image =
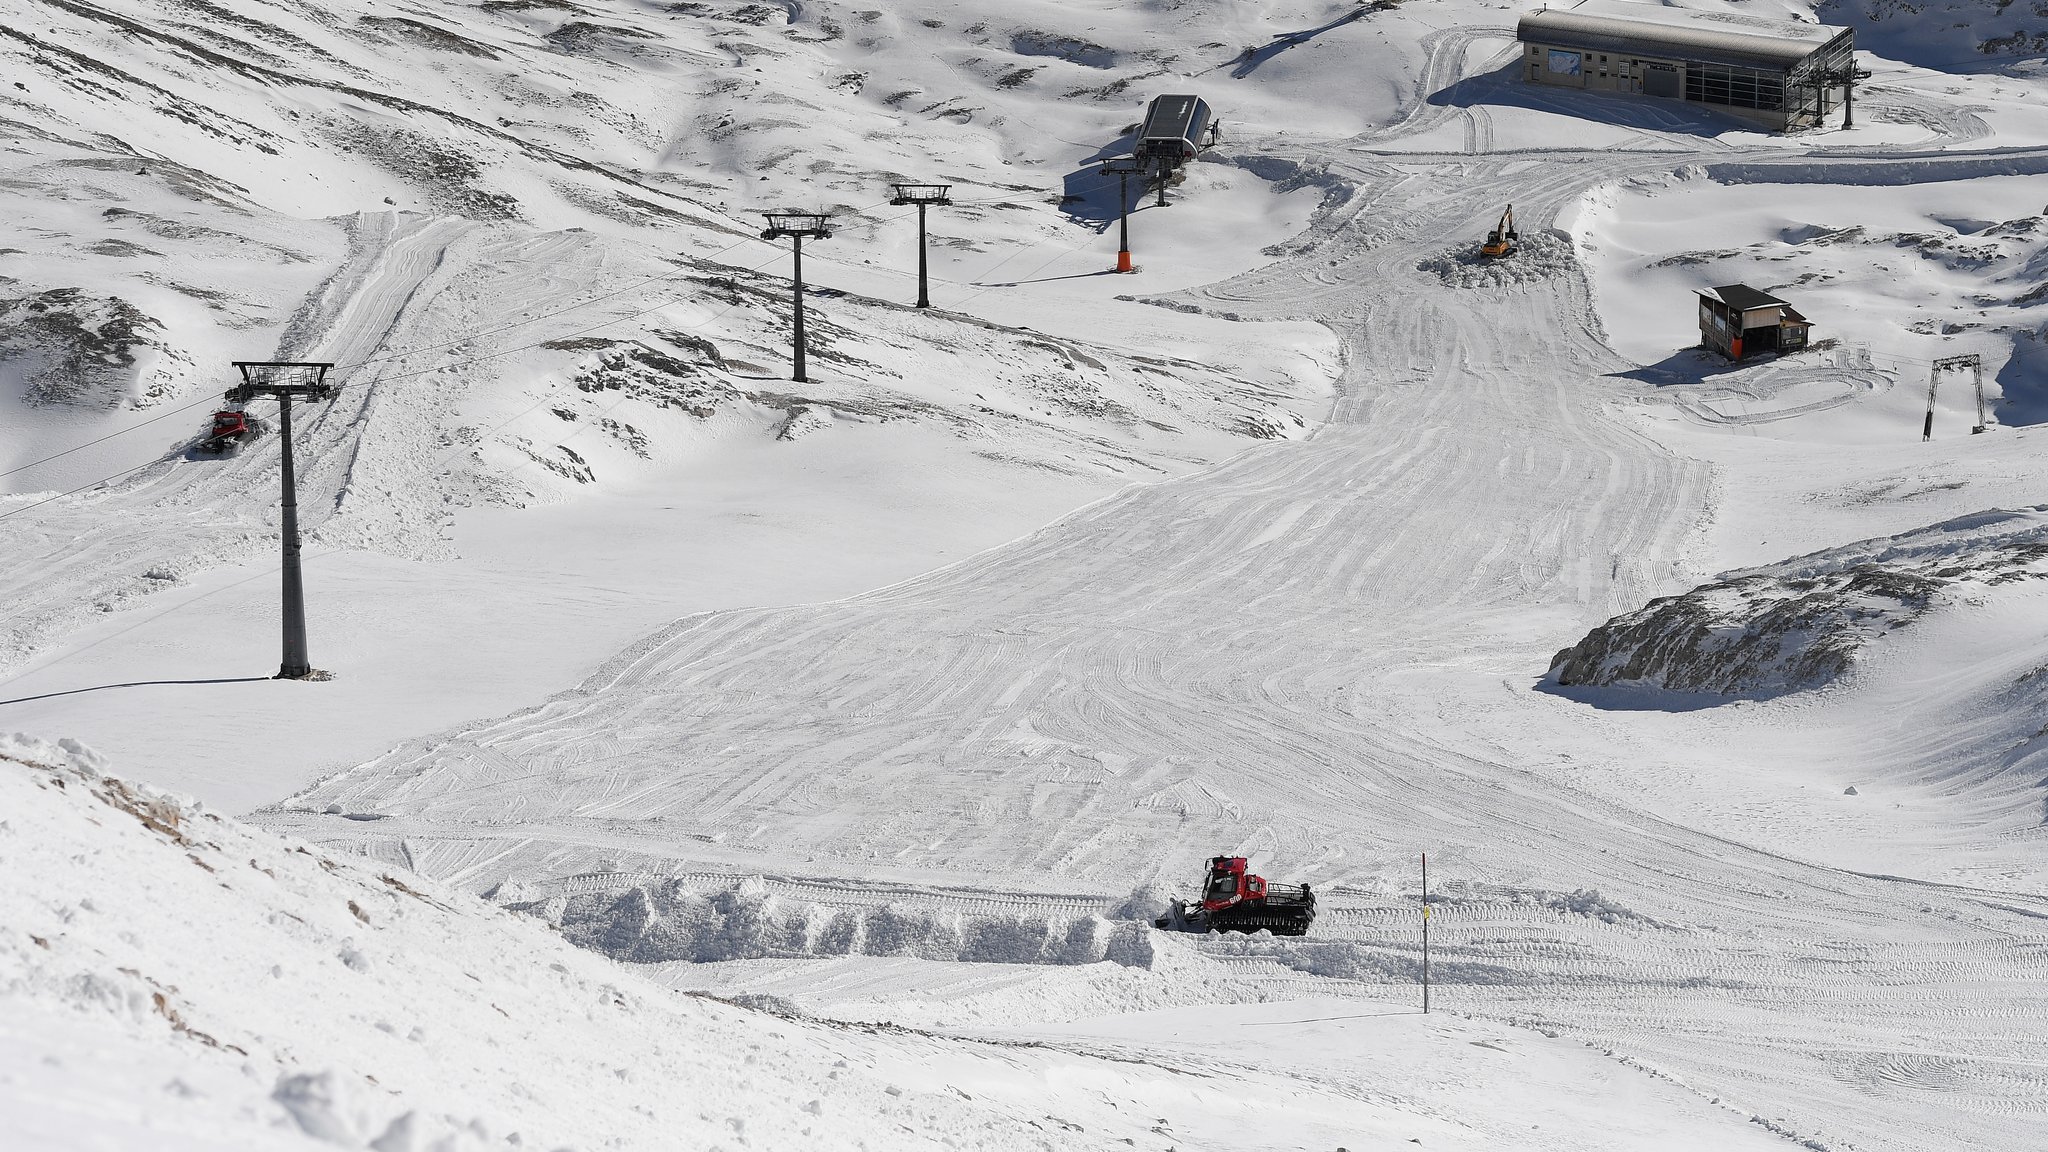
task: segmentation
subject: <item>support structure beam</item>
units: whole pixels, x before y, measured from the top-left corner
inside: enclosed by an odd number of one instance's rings
[[[279,401],[282,472],[282,657],[277,679],[327,679],[324,673],[316,674],[310,662],[305,613],[300,538],[297,515],[295,463],[292,439],[292,404],[295,397],[309,401],[330,399],[336,389],[324,380],[331,363],[309,362],[234,362],[243,382],[226,393],[227,400],[242,405],[260,396]]]
[[[918,296],[916,308],[929,308],[926,214],[928,207],[950,205],[950,185],[897,183],[892,185],[895,194],[889,203],[896,206],[915,205],[917,209],[919,233],[918,264]]]
[[[793,292],[793,381],[807,383],[806,364],[806,343],[804,325],[804,284],[801,265],[801,241],[807,236],[819,239],[828,238],[832,232],[827,223],[829,216],[823,213],[766,212],[769,227],[760,234],[765,241],[787,237],[792,238],[794,247]]]

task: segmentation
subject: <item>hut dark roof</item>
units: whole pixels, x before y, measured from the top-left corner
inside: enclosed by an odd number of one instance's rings
[[[1731,308],[1741,311],[1777,306],[1787,306],[1787,302],[1765,292],[1740,284],[1735,284],[1699,290],[1699,294],[1717,299]]]

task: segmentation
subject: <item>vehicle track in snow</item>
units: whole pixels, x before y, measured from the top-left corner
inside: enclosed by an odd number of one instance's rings
[[[1322,149],[1298,154],[1357,184],[1371,214],[1330,219],[1302,252],[1182,298],[1223,303],[1246,319],[1319,319],[1343,335],[1348,361],[1331,419],[1311,440],[1262,446],[1200,474],[1126,491],[1000,549],[843,602],[689,617],[623,653],[577,689],[515,715],[412,741],[271,811],[271,826],[409,862],[467,886],[573,884],[596,868],[650,876],[747,874],[746,860],[800,861],[845,885],[920,876],[987,894],[891,889],[904,899],[1010,908],[1036,888],[1105,893],[1191,877],[1210,851],[1257,851],[1274,875],[1379,890],[1404,881],[1421,850],[1460,880],[1562,893],[1591,888],[1637,920],[1504,905],[1446,909],[1438,923],[1447,1005],[1554,1024],[1821,1143],[1862,1148],[1993,1147],[2048,1112],[2048,919],[2041,901],[1860,875],[1690,829],[1569,783],[1554,765],[1615,731],[1582,708],[1526,690],[1557,646],[1607,617],[1691,585],[1682,552],[1709,489],[1707,469],[1650,443],[1613,410],[1653,394],[1605,344],[1582,272],[1503,288],[1453,289],[1415,265],[1510,202],[1534,229],[1593,184],[1688,163],[1732,161],[1753,179],[1898,162],[1898,155],[1741,153],[1667,140],[1668,152],[1456,156]],[[1362,955],[1398,984],[1416,944],[1400,908],[1334,908],[1313,937],[1259,956],[1204,942],[1233,963],[1339,975]],[[1922,152],[1908,162],[1921,179],[1983,166],[1986,158]],[[1398,131],[1421,132],[1453,112],[1419,100]],[[2036,166],[2048,153],[2019,149],[1992,162]]]
[[[0,521],[0,597],[10,608],[0,627],[0,665],[20,660],[86,620],[202,569],[276,554],[281,445],[274,428],[230,454],[217,457],[171,454],[110,485]],[[477,227],[452,218],[402,220],[392,214],[376,214],[351,221],[351,256],[291,324],[279,357],[342,362],[364,358],[390,340],[406,321],[409,306],[423,292],[429,294],[449,250]],[[392,388],[347,374],[337,376],[346,386],[334,402],[296,406],[294,426],[302,530],[314,546],[370,470],[362,456],[365,427],[380,423],[377,451],[386,457],[418,450],[404,431],[404,402],[392,413]],[[416,378],[402,390],[418,393],[431,387]],[[381,541],[388,545],[404,541],[403,529]]]

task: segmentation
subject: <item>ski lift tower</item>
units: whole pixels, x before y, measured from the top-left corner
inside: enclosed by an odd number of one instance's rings
[[[765,216],[770,225],[760,235],[765,241],[788,237],[793,239],[794,254],[793,297],[793,381],[806,383],[804,317],[804,285],[801,266],[801,241],[807,236],[819,239],[828,238],[832,233],[827,224],[829,216],[823,213],[767,212]]]
[[[926,211],[931,205],[945,206],[953,204],[949,197],[950,185],[896,183],[892,185],[896,193],[889,203],[896,206],[916,205],[919,224],[918,298],[916,308],[928,308],[926,233]]]
[[[298,362],[234,362],[243,382],[226,393],[228,401],[242,405],[257,397],[275,398],[279,403],[282,470],[282,661],[276,679],[327,679],[326,673],[316,673],[309,663],[301,566],[301,545],[297,517],[295,472],[292,439],[292,399],[323,400],[331,398],[336,388],[324,381],[332,363]]]
[[[1103,161],[1100,171],[1119,177],[1119,241],[1118,262],[1115,271],[1121,273],[1134,272],[1129,244],[1128,221],[1130,202],[1128,191],[1128,181],[1130,177],[1144,173],[1148,169],[1144,163],[1132,157],[1118,157]]]
[[[1932,364],[1926,414],[1923,426],[1923,441],[1931,440],[1937,388],[1944,374],[1969,369],[1973,374],[1977,420],[1971,431],[1973,435],[1985,433],[1988,423],[1983,384],[1983,371],[1981,354],[1971,353],[1937,359]]]

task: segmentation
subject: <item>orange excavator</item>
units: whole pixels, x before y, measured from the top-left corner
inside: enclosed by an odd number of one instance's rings
[[[1513,252],[1519,237],[1514,225],[1512,205],[1508,205],[1495,229],[1490,232],[1480,251],[1483,257],[1492,258],[1505,257]]]
[[[1277,936],[1304,936],[1315,917],[1315,897],[1308,885],[1275,884],[1249,872],[1246,856],[1218,856],[1211,859],[1201,901],[1193,906],[1179,899],[1172,902],[1168,914],[1155,920],[1155,927],[1197,932],[1253,932],[1265,929]]]

